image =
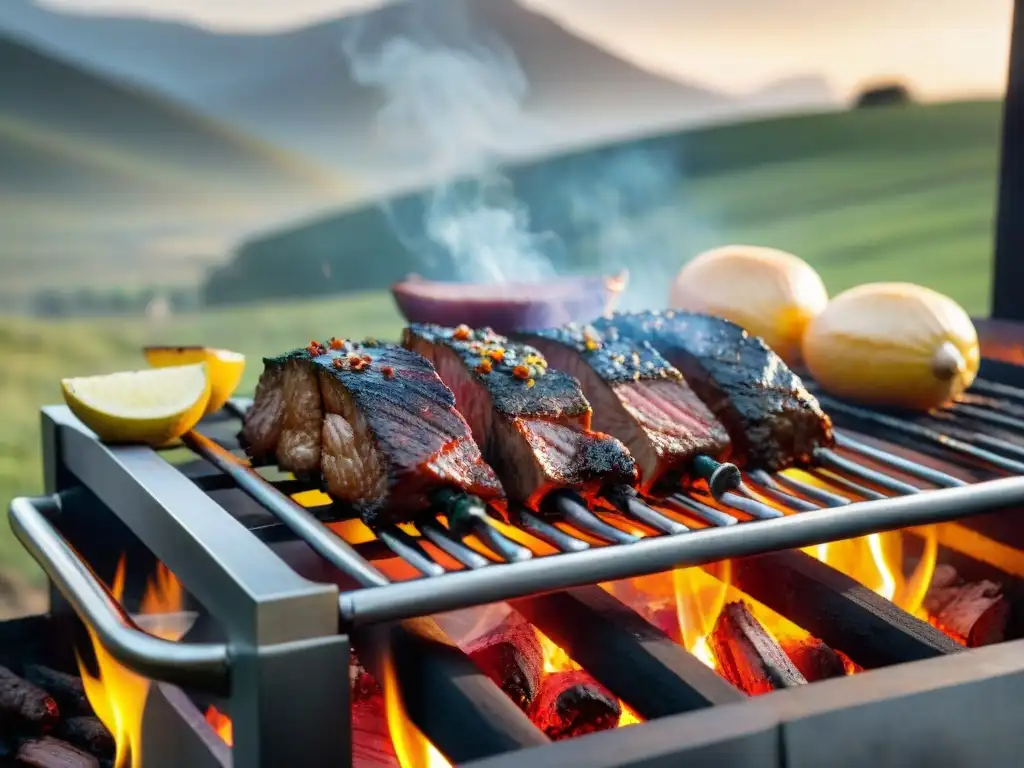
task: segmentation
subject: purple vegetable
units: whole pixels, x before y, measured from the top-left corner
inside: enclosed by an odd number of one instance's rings
[[[391,287],[398,308],[409,323],[433,323],[448,327],[465,324],[473,328],[489,327],[503,335],[519,330],[533,330],[559,326],[569,322],[588,323],[614,309],[616,300],[628,284],[628,272],[624,271],[617,275],[600,277],[565,277],[543,283],[460,283],[431,281],[412,275]]]

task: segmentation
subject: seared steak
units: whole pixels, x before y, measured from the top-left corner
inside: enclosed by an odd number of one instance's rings
[[[698,454],[724,459],[731,447],[727,432],[689,387],[679,372],[648,344],[634,342],[626,338],[606,339],[592,326],[571,325],[522,334],[523,338],[543,353],[550,365],[579,379],[585,395],[594,408],[593,425],[595,429],[614,435],[624,443],[636,461],[642,490],[646,491],[656,484],[667,485],[687,480],[689,464]]]
[[[537,350],[489,331],[416,324],[406,329],[402,343],[432,361],[443,381],[455,392],[456,402],[469,423],[485,458],[497,469],[508,496],[535,507],[547,492],[556,488],[571,488],[586,493],[597,493],[606,485],[632,484],[636,478],[635,463],[622,443],[607,435],[590,431],[592,410],[575,378],[548,368],[547,362]]]
[[[316,465],[329,496],[353,505],[371,525],[405,519],[429,505],[432,490],[454,486],[489,501],[501,497],[502,490],[493,470],[484,463],[466,422],[454,407],[454,397],[425,358],[400,347],[369,343],[359,344],[332,339],[326,346],[318,343],[268,361],[252,408],[246,417],[242,433],[251,455],[256,444],[264,451],[272,442],[275,429],[280,433],[275,454],[293,459],[295,450],[282,451],[290,409],[303,428],[302,450],[316,450]],[[288,374],[299,369],[304,375],[291,374],[294,382],[313,380],[314,386],[287,391]],[[318,415],[315,437],[306,426],[311,412]],[[301,397],[306,411],[288,399]],[[273,415],[280,412],[280,428],[273,425]]]
[[[833,439],[831,420],[800,380],[762,340],[749,334],[739,326],[724,319],[700,314],[667,311],[661,312],[618,313],[595,322],[595,327],[610,338],[625,337],[637,342],[648,342],[682,373],[692,388],[728,430],[737,458],[747,465],[773,471],[810,464],[815,448],[832,445]]]

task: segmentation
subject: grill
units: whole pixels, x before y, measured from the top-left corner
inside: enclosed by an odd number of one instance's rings
[[[672,739],[675,757],[700,754],[706,708],[741,707],[741,732],[759,723],[767,735],[779,726],[776,708],[740,693],[596,583],[737,557],[735,580],[745,593],[777,610],[826,642],[849,650],[866,669],[919,660],[933,665],[964,647],[839,573],[791,549],[875,532],[969,518],[1024,505],[1024,473],[1016,459],[1022,426],[1012,422],[1024,390],[986,377],[963,403],[925,418],[883,413],[823,399],[839,423],[837,449],[817,455],[818,466],[802,476],[752,474],[719,500],[698,491],[653,504],[586,505],[571,496],[544,515],[512,508],[510,524],[480,515],[466,532],[450,530],[442,516],[427,515],[414,524],[352,537],[362,524],[335,506],[302,506],[312,488],[269,468],[251,469],[234,441],[247,402],[233,401],[230,414],[205,423],[185,439],[192,459],[174,462],[150,448],[101,445],[63,406],[43,409],[48,498],[15,500],[9,517],[17,535],[48,573],[55,589],[54,614],[80,616],[119,663],[157,682],[147,713],[148,733],[159,734],[167,754],[147,750],[147,765],[284,765],[352,751],[346,718],[349,640],[354,637],[369,668],[381,677],[389,648],[396,654],[408,715],[443,752],[457,763],[520,764],[522,748],[542,747],[536,758],[546,765],[592,764],[601,739],[638,744],[638,762],[679,726],[693,737]],[[553,745],[448,639],[430,615],[506,600],[650,723]],[[209,617],[181,642],[162,641],[138,629],[90,567],[140,545],[174,572]],[[232,715],[235,747],[230,751],[212,735],[195,701],[219,701]],[[866,688],[861,675],[838,681],[851,702],[892,699]],[[823,684],[773,694],[810,708]],[[416,578],[390,579],[378,565],[389,560],[403,563]],[[720,725],[722,760],[744,738]],[[1001,653],[1012,644],[971,652],[967,668],[988,664],[973,657]],[[936,684],[922,671],[911,676],[915,686]],[[955,667],[942,666],[939,681],[965,666],[958,657]],[[121,526],[125,537],[94,535]],[[1006,371],[986,360],[985,374]],[[846,723],[848,703],[835,723]]]
[[[146,767],[276,768],[289,765],[381,765],[362,737],[349,684],[352,645],[375,678],[394,681],[406,716],[451,763],[477,768],[726,765],[747,767],[1017,764],[1023,738],[1024,624],[1024,537],[1015,517],[1024,505],[1024,372],[1024,306],[1016,292],[1024,279],[1024,143],[1024,7],[1017,1],[1005,116],[992,320],[978,322],[985,352],[981,379],[961,402],[925,416],[872,410],[820,396],[838,426],[837,449],[818,453],[814,469],[801,474],[750,473],[736,482],[651,503],[627,496],[592,505],[563,494],[542,514],[512,508],[507,523],[472,508],[455,525],[440,513],[372,533],[338,507],[320,505],[308,485],[241,461],[234,439],[244,400],[186,437],[184,453],[102,445],[62,406],[42,410],[46,496],[12,501],[9,520],[18,537],[50,577],[50,613],[0,624],[0,662],[13,654],[59,662],[85,627],[119,664],[152,683],[141,714],[140,744]],[[728,558],[735,587],[847,656],[865,672],[752,697],[741,692],[603,583],[689,566],[712,567]],[[1010,641],[972,650],[798,548],[888,530],[910,531],[950,521],[991,550],[985,562],[950,548],[944,557],[976,578],[1001,578],[1011,601]],[[505,601],[634,712],[639,724],[553,743],[445,633],[457,612]],[[198,618],[179,643],[154,637],[124,607],[159,562],[175,574]],[[124,601],[117,600],[101,579],[125,553],[129,564]],[[233,746],[218,737],[203,711],[210,705],[231,715]]]

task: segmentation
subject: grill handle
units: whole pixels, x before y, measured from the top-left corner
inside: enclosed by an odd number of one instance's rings
[[[18,497],[11,502],[9,510],[10,525],[18,539],[46,573],[83,622],[89,626],[108,653],[128,670],[147,678],[221,695],[229,694],[229,654],[227,645],[181,643],[160,639],[141,630],[50,521],[60,513],[61,505],[58,495],[35,498]]]

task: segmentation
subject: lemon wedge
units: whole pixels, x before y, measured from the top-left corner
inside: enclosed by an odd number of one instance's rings
[[[211,394],[211,386],[205,363],[191,365],[96,376],[63,379],[61,383],[65,400],[73,413],[105,442],[162,445],[178,438],[195,426],[205,413]]]
[[[211,395],[205,414],[210,414],[220,410],[236,390],[242,378],[245,367],[245,355],[228,350],[197,346],[150,346],[143,349],[145,358],[150,365],[156,368],[187,365],[202,362],[206,363],[208,375],[211,382]]]

